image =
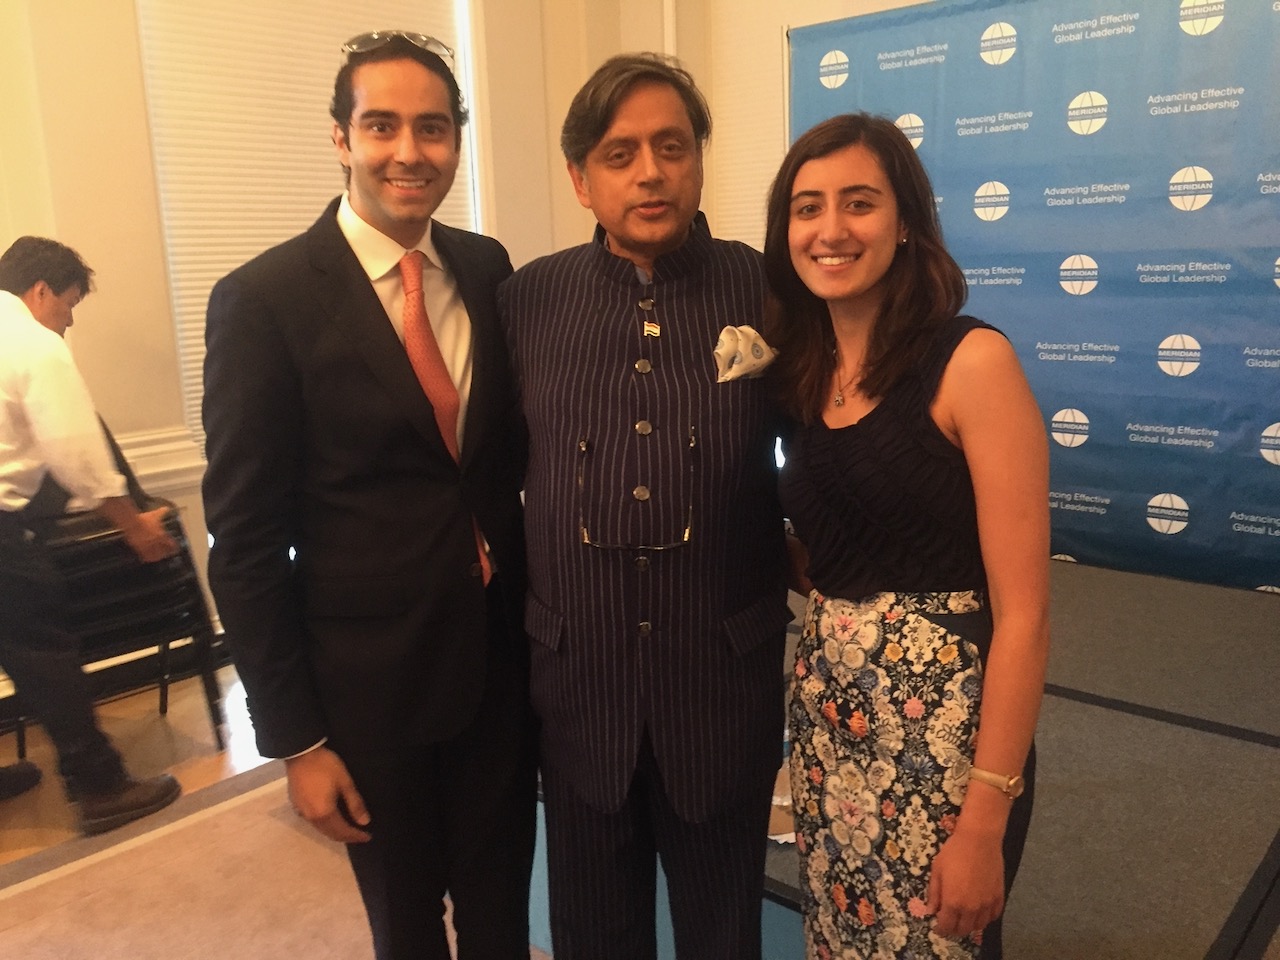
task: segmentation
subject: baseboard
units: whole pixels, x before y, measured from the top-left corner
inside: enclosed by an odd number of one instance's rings
[[[198,489],[205,470],[203,451],[189,430],[185,426],[168,429],[118,435],[117,440],[144,489],[153,496],[169,497]]]

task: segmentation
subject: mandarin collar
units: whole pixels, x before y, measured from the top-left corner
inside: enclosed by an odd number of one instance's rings
[[[706,217],[700,210],[692,222],[688,237],[679,247],[657,258],[653,267],[651,282],[663,282],[691,274],[700,268],[711,256],[713,243]],[[598,223],[592,241],[597,269],[605,277],[615,282],[629,285],[641,283],[635,264],[628,259],[613,254],[607,247],[605,229]]]

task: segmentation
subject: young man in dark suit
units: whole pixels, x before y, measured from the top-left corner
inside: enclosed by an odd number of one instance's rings
[[[532,262],[502,286],[500,302],[531,438],[526,494],[531,577],[526,626],[532,638],[532,695],[542,728],[552,934],[556,960],[651,960],[655,955],[655,854],[666,872],[678,957],[693,960],[758,960],[766,832],[772,785],[781,758],[784,630],[790,618],[783,575],[783,524],[776,496],[775,418],[764,381],[721,372],[714,354],[723,327],[761,326],[765,279],[759,253],[742,244],[714,240],[700,211],[703,148],[711,126],[706,104],[687,72],[661,57],[629,54],[607,61],[575,96],[561,138],[576,195],[599,221],[593,242]]]
[[[512,270],[501,244],[431,219],[455,179],[465,115],[445,46],[425,35],[391,31],[354,37],[335,82],[332,135],[348,186],[309,230],[240,267],[215,285],[208,307],[204,413],[209,464],[203,490],[211,535],[210,581],[249,703],[261,753],[285,758],[292,806],[325,836],[346,843],[380,959],[448,960],[442,897],[451,898],[460,960],[514,960],[528,955],[528,881],[533,849],[535,785],[520,613],[524,575],[519,458],[512,387],[494,305],[495,288]]]

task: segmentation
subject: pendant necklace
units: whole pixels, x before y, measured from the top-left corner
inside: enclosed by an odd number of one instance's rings
[[[834,396],[834,405],[837,407],[843,407],[845,403],[845,399],[843,394],[843,390],[852,384],[853,380],[858,375],[855,373],[845,384],[837,389]]]
[[[853,374],[843,384],[838,386],[835,392],[833,400],[834,406],[838,408],[843,407],[845,403],[844,390],[850,386],[858,376],[861,368],[857,368]],[[833,355],[835,356],[838,364],[839,357],[837,352],[833,350]]]

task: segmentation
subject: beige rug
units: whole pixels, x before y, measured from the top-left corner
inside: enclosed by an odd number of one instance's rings
[[[360,899],[343,848],[320,837],[291,812],[282,779],[275,779],[135,835],[119,831],[123,839],[105,846],[85,840],[64,844],[63,864],[35,863],[40,872],[24,877],[34,866],[20,861],[0,871],[0,956],[35,960],[276,960],[296,957],[308,960],[372,960],[372,949]],[[180,801],[190,806],[198,806],[197,794]]]

